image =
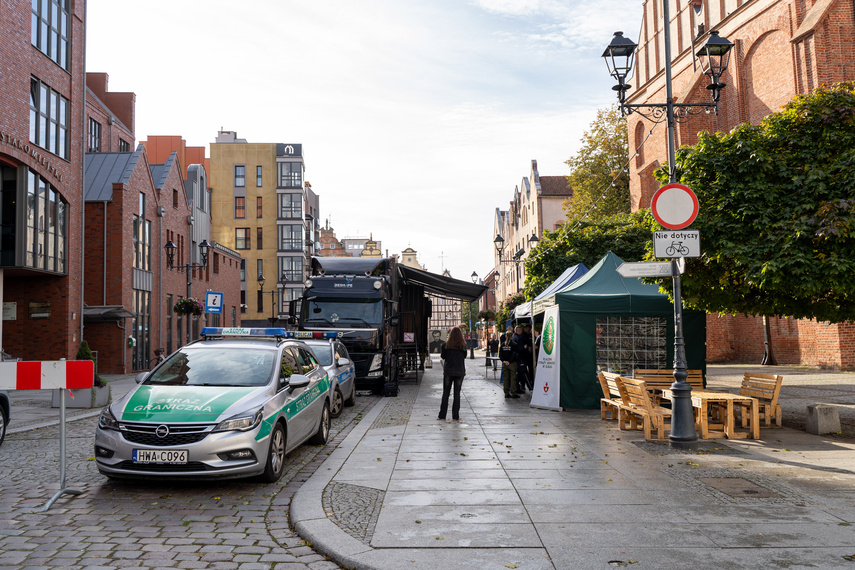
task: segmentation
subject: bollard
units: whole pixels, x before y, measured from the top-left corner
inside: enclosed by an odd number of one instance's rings
[[[837,407],[829,404],[814,404],[807,406],[807,420],[806,431],[812,434],[819,435],[831,433],[836,433],[841,431],[841,426]]]

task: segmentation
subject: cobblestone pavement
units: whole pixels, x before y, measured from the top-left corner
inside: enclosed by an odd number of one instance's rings
[[[0,451],[0,569],[86,568],[91,570],[125,568],[158,569],[314,569],[339,568],[291,531],[287,514],[294,493],[322,464],[327,457],[380,398],[360,392],[355,407],[346,407],[341,417],[333,420],[329,443],[324,446],[303,445],[287,456],[288,466],[281,480],[273,485],[252,480],[173,482],[109,480],[98,473],[92,453],[96,416],[67,423],[67,464],[66,487],[84,492],[78,496],[64,495],[45,513],[39,511],[59,489],[59,428],[55,426],[8,435]]]

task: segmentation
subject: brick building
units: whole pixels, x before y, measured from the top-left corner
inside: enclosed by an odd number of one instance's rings
[[[709,83],[692,56],[705,41],[710,30],[717,30],[734,44],[728,69],[722,80],[728,86],[722,93],[719,115],[703,114],[677,124],[675,135],[677,146],[694,144],[700,131],[728,131],[742,122],[758,123],[765,116],[778,110],[796,95],[806,94],[820,86],[855,79],[855,7],[852,2],[829,0],[693,0],[671,5],[672,81],[675,102],[705,102],[710,100],[705,86]],[[772,352],[779,363],[855,368],[855,326],[851,323],[833,324],[804,320],[770,318]],[[635,90],[629,91],[627,103],[665,103],[665,87],[662,0],[645,0],[633,81]],[[652,176],[667,155],[666,129],[635,114],[628,116],[629,154],[635,156],[630,165],[630,188],[633,211],[649,206],[652,195],[659,186]],[[759,362],[764,352],[762,318],[739,318],[708,316],[708,362],[730,361]]]
[[[203,164],[182,165],[177,151],[168,152],[166,143],[159,145],[158,156],[164,158],[162,163],[152,164],[144,144],[131,151],[124,150],[135,140],[133,129],[134,97],[133,93],[109,93],[106,74],[87,74],[90,90],[86,105],[88,136],[85,177],[85,197],[87,208],[85,231],[84,337],[98,356],[99,372],[120,373],[148,369],[155,348],[163,348],[169,353],[198,335],[201,325],[232,326],[239,324],[240,257],[236,253],[211,241],[210,202],[206,173]],[[204,301],[206,291],[223,292],[223,314],[204,314],[198,318],[175,314],[172,309],[175,303],[189,295]],[[212,244],[205,267],[192,269],[188,278],[184,265],[201,263],[199,244],[205,240]],[[177,246],[173,270],[168,269],[164,246],[170,240]],[[199,153],[185,150],[182,156],[200,159]]]
[[[0,123],[0,296],[3,312],[0,347],[10,355],[28,360],[52,360],[75,357],[82,337],[83,259],[83,176],[85,141],[84,119],[85,83],[84,78],[85,0],[34,0],[30,2],[0,0]]]

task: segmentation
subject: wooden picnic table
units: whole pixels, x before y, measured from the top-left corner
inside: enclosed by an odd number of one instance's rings
[[[693,389],[691,393],[692,404],[696,411],[696,426],[700,433],[700,437],[704,439],[726,437],[730,439],[741,438],[759,439],[760,433],[758,401],[754,398],[725,392]],[[750,408],[749,431],[736,431],[735,402]],[[671,389],[661,389],[662,398],[673,402],[673,394]]]

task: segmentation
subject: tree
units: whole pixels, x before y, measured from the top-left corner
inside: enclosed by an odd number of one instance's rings
[[[702,133],[696,145],[679,149],[676,158],[678,180],[693,189],[700,201],[700,211],[693,228],[700,230],[703,256],[688,261],[681,285],[685,305],[693,308],[718,313],[790,316],[836,322],[855,319],[855,126],[855,82],[820,89],[794,99],[781,111],[768,116],[758,125],[743,124],[726,134]],[[656,172],[660,181],[668,178],[664,167]]]
[[[566,161],[571,171],[568,177],[568,184],[573,190],[573,196],[564,202],[564,206],[570,220],[586,219],[590,221],[594,221],[630,211],[629,177],[626,167],[628,151],[627,132],[627,123],[616,105],[607,109],[598,111],[596,119],[585,133],[582,140],[583,144],[577,155]]]
[[[652,246],[652,230],[657,227],[653,218],[649,211],[645,210],[631,214],[619,214],[596,221],[580,221],[566,224],[554,232],[544,231],[544,236],[529,256],[526,262],[525,296],[532,299],[556,279],[569,267],[582,263],[591,268],[610,250],[626,261],[639,261],[645,257],[647,249]]]

